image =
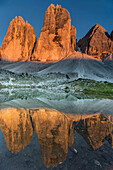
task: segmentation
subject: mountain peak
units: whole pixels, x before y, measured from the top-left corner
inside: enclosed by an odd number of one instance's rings
[[[113,42],[112,42],[108,33],[101,25],[97,24],[93,26],[89,31],[83,38],[79,40],[78,45],[81,51],[84,53],[94,56],[94,57],[99,59],[113,52]]]
[[[54,62],[59,60],[63,58],[73,51],[75,50],[76,42],[76,29],[73,27],[71,27],[71,21],[69,12],[64,8],[61,8],[61,5],[57,5],[56,8],[52,3],[48,8],[45,14],[44,24],[42,30],[41,28],[41,33],[39,38],[36,44],[33,55],[32,56],[32,60],[38,60],[44,62]]]
[[[25,20],[20,16],[18,16],[18,20]]]
[[[16,15],[15,18],[10,22],[18,22],[16,23],[20,22],[24,24],[25,23],[24,19],[20,16],[17,17]]]
[[[50,4],[50,5],[47,10],[51,8],[55,8],[55,5],[54,4]]]
[[[10,23],[7,33],[3,41],[1,49],[1,58],[2,60],[17,61],[23,61],[30,60],[30,58],[34,44],[36,40],[36,37],[34,29],[30,24],[26,23],[25,23],[24,19],[20,16],[18,17],[16,16]]]
[[[98,24],[97,23],[94,27],[96,28],[94,29],[99,29],[104,32],[107,32],[105,28]]]
[[[102,27],[103,28],[100,24],[97,23],[93,26],[97,28],[98,27]]]
[[[61,8],[61,5],[58,5],[57,3],[56,8]]]

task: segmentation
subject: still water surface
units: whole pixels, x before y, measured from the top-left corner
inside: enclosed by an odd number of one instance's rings
[[[87,170],[92,169],[109,169],[109,170],[113,169],[113,116],[106,114],[98,113],[87,115],[89,114],[68,114],[62,113],[54,109],[44,108],[27,109],[21,108],[9,108],[0,109],[0,170],[7,170],[5,169],[14,170],[22,170],[37,169],[41,170],[48,169],[68,169],[72,170],[85,169]]]

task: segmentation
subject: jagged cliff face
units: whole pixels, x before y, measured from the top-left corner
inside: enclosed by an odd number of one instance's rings
[[[113,30],[110,35],[111,40],[113,41]]]
[[[76,45],[76,28],[73,26],[71,26],[71,20],[69,12],[65,9],[60,7],[62,6],[57,4],[56,8],[52,3],[48,8],[45,14],[44,24],[39,37],[38,41],[36,43],[36,37],[34,29],[31,25],[24,21],[22,17],[16,17],[12,20],[10,24],[6,35],[3,41],[2,46],[0,50],[0,60],[17,61],[26,61],[26,60],[46,62],[55,62],[60,60],[68,56],[75,51]],[[90,31],[81,39],[79,40],[78,44],[77,44],[81,51],[82,52],[92,56],[96,58],[100,59],[112,53],[113,53],[113,30],[110,35],[107,32],[103,27],[98,24],[96,24],[96,25],[92,27]]]
[[[33,123],[38,137],[38,141],[40,142],[41,148],[41,153],[43,162],[48,169],[51,166],[56,167],[60,162],[64,162],[64,161],[66,158],[68,151],[68,147],[72,145],[74,141],[74,131],[73,122],[72,120],[61,113],[55,110],[49,109],[39,109],[41,110],[30,111],[30,115],[31,113]]]
[[[99,59],[104,57],[113,52],[113,41],[111,40],[109,35],[105,29],[101,26],[97,24],[95,26],[91,28],[91,29],[83,38],[79,40],[78,45],[80,49],[82,52],[93,56],[94,57]],[[112,38],[112,35],[111,36]]]
[[[5,140],[7,145],[7,148],[13,153],[17,153],[23,148],[27,146],[31,141],[33,134],[33,130],[32,125],[29,114],[28,110],[22,109],[11,108],[7,109],[4,109],[0,110],[0,123],[1,129],[4,135]]]
[[[34,128],[37,134],[41,149],[41,156],[43,162],[47,168],[51,166],[55,167],[59,164],[65,161],[68,152],[68,148],[74,143],[74,129],[84,138],[88,145],[90,145],[94,150],[99,148],[104,144],[104,140],[106,140],[110,143],[113,149],[113,116],[101,114],[101,113],[90,115],[63,114],[56,110],[52,109],[43,108],[37,109],[32,109],[12,108],[6,109],[0,109],[0,125],[2,132],[3,132],[7,147],[12,153],[18,153],[21,149],[30,144],[33,136]]]
[[[35,41],[36,41],[36,37],[34,29],[27,21],[26,24],[22,17],[19,16],[18,18],[16,17],[12,20],[10,24],[6,35],[3,41],[1,49],[1,58],[2,60],[15,61],[23,61],[30,60],[30,59],[34,45]]]
[[[41,147],[41,153],[42,159],[46,167],[55,166],[57,166],[60,162],[64,162],[66,158],[68,151],[68,147],[72,145],[74,141],[74,132],[73,121],[69,118],[61,113],[55,110],[51,109],[25,109],[9,108],[7,109],[1,109],[0,112],[0,126],[4,136],[7,146],[8,149],[13,153],[17,153],[23,148],[29,144],[30,144],[33,135],[34,127],[37,134],[39,143],[40,143]]]
[[[32,56],[32,60],[38,60],[44,62],[52,62],[57,61],[65,57],[75,50],[76,44],[76,29],[72,26],[71,25],[71,21],[69,12],[65,9],[58,5],[55,7],[52,3],[48,8],[45,15],[44,24],[39,38],[36,44],[33,55]]]
[[[113,129],[113,125],[112,120],[113,122],[113,117],[111,116],[110,116],[106,118],[102,116],[99,114],[96,115],[94,115],[88,118],[84,118],[86,119],[80,121],[77,126],[76,129],[79,134],[82,135],[85,140],[88,144],[89,145],[95,150],[99,148],[104,144],[104,140],[106,139],[111,145],[113,149],[113,132],[112,134]]]

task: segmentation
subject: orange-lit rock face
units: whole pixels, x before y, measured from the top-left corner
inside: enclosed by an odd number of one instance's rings
[[[83,53],[85,53],[93,56],[94,57],[99,59],[103,57],[109,55],[107,54],[113,53],[113,41],[111,40],[109,35],[105,29],[101,26],[97,24],[95,26],[91,28],[91,29],[83,38],[79,40],[78,45]]]
[[[38,60],[44,62],[52,62],[57,61],[65,57],[71,53],[72,50],[73,52],[76,45],[76,30],[75,28],[71,26],[71,21],[69,12],[65,9],[58,5],[55,7],[52,3],[48,8],[45,15],[44,24],[40,34],[40,36],[36,44],[33,55],[32,56],[32,60]]]
[[[10,24],[6,35],[3,41],[1,49],[1,58],[2,60],[15,61],[23,61],[30,60],[30,59],[34,45],[35,41],[36,41],[36,37],[34,29],[27,21],[26,24],[22,17],[14,17],[16,18],[12,20]]]
[[[112,134],[113,129],[113,125],[112,120],[113,122],[113,117],[111,117],[105,118],[98,114],[91,117],[87,118],[84,118],[86,119],[80,121],[79,124],[78,124],[76,129],[79,134],[82,135],[88,144],[88,145],[92,145],[91,146],[94,150],[100,148],[104,143],[105,138],[111,145],[113,148],[113,132]]]
[[[42,109],[33,111],[30,112],[32,119],[38,138],[39,143],[40,141],[41,149],[41,153],[43,162],[47,168],[48,167],[52,166],[55,167],[61,162],[65,162],[64,161],[66,158],[68,151],[68,147],[72,145],[74,141],[74,132],[73,121],[65,115],[55,110],[49,109]]]
[[[74,52],[76,47],[76,28],[73,26],[71,26],[71,51]]]
[[[57,165],[65,160],[68,152],[68,147],[72,145],[74,141],[74,132],[73,121],[69,118],[63,114],[55,110],[51,109],[25,109],[10,108],[6,109],[1,109],[0,112],[0,126],[4,136],[7,146],[8,149],[13,153],[17,153],[23,148],[29,144],[30,144],[33,134],[33,127],[34,127],[38,137],[38,141],[40,142],[41,148],[41,152],[42,160],[44,163],[46,167],[53,166],[57,166]]]
[[[7,109],[2,109],[0,112],[0,123],[1,129],[4,135],[5,140],[7,145],[7,148],[13,153],[17,153],[23,148],[27,146],[31,141],[33,134],[33,130],[32,125],[29,114],[28,115],[28,110],[23,109],[9,108]]]
[[[94,150],[100,148],[104,143],[105,138],[111,145],[113,148],[113,116],[105,116],[107,115],[102,116],[100,113],[91,115],[80,115],[72,114],[74,115],[68,114],[66,115],[56,110],[52,109],[40,108],[42,109],[29,109],[13,108],[9,108],[7,109],[1,109],[0,112],[0,126],[5,138],[6,144],[9,150],[13,153],[18,153],[19,151],[30,143],[32,139],[34,128],[37,134],[41,149],[41,154],[42,160],[45,165],[47,168],[51,166],[55,167],[59,164],[64,162],[66,158],[68,151],[68,147],[70,147],[74,142],[74,127],[78,133],[84,138],[88,145],[90,145]]]

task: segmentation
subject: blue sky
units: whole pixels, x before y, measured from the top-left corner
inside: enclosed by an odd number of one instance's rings
[[[78,40],[84,36],[89,30],[91,27],[97,23],[103,26],[108,32],[110,34],[113,29],[113,0],[0,0],[0,46],[1,46],[3,39],[6,34],[10,21],[17,16],[21,16],[26,20],[34,27],[37,38],[39,37],[41,28],[42,28],[46,9],[52,3],[55,5],[60,4],[62,7],[67,9],[70,13],[72,21],[72,25],[76,26],[77,32],[77,38]]]

